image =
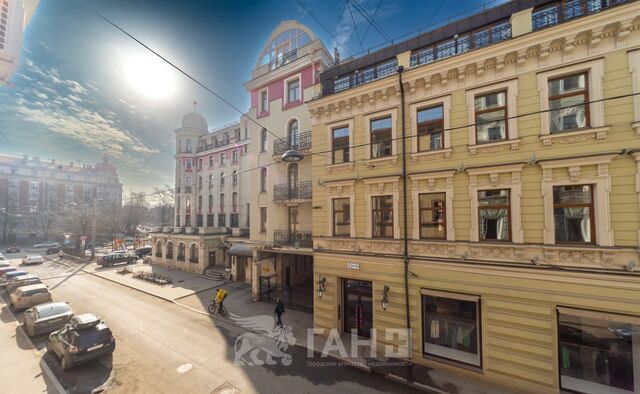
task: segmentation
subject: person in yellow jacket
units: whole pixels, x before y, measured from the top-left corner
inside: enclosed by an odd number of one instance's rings
[[[215,301],[218,305],[218,311],[222,310],[224,300],[225,300],[228,294],[228,292],[224,289],[223,288],[219,288],[216,293],[215,300]]]

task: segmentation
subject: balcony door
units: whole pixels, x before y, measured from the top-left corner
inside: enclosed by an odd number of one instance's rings
[[[298,218],[298,207],[296,206],[291,206],[289,207],[288,208],[288,230],[289,234],[290,242],[295,242],[295,234],[297,230]]]
[[[294,119],[289,123],[288,132],[289,146],[293,149],[297,148],[299,145],[299,134],[298,121]]]
[[[297,194],[298,172],[298,163],[291,163],[288,168],[288,180],[289,198],[297,198]]]

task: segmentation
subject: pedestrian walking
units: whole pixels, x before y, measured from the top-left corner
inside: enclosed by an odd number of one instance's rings
[[[59,260],[63,260],[64,256],[64,252],[63,250],[59,250],[58,254]]]
[[[283,327],[283,325],[281,317],[284,312],[285,314],[285,309],[283,304],[281,300],[278,298],[276,300],[277,302],[275,310],[275,314],[277,315],[277,323],[279,327]]]

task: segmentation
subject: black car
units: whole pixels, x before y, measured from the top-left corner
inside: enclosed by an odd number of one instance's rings
[[[135,254],[140,258],[142,258],[147,255],[150,255],[152,252],[152,247],[150,246],[148,247],[142,247],[135,250]]]
[[[58,253],[61,249],[61,247],[51,247],[46,250],[46,253],[47,255],[54,254]]]
[[[97,264],[106,267],[111,266],[122,263],[129,264],[133,264],[137,262],[138,258],[135,254],[118,252],[116,253],[112,253],[108,255],[103,256],[97,260]]]
[[[61,361],[61,366],[64,371],[81,363],[107,355],[112,354],[115,349],[115,337],[104,321],[90,312],[85,314],[77,315],[70,319],[70,322],[61,329],[50,334],[47,345],[47,351],[54,353]]]

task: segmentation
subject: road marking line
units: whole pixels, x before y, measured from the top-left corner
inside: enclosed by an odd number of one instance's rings
[[[182,374],[183,374],[187,372],[193,368],[193,365],[190,363],[186,363],[181,365],[175,370],[179,373]]]

